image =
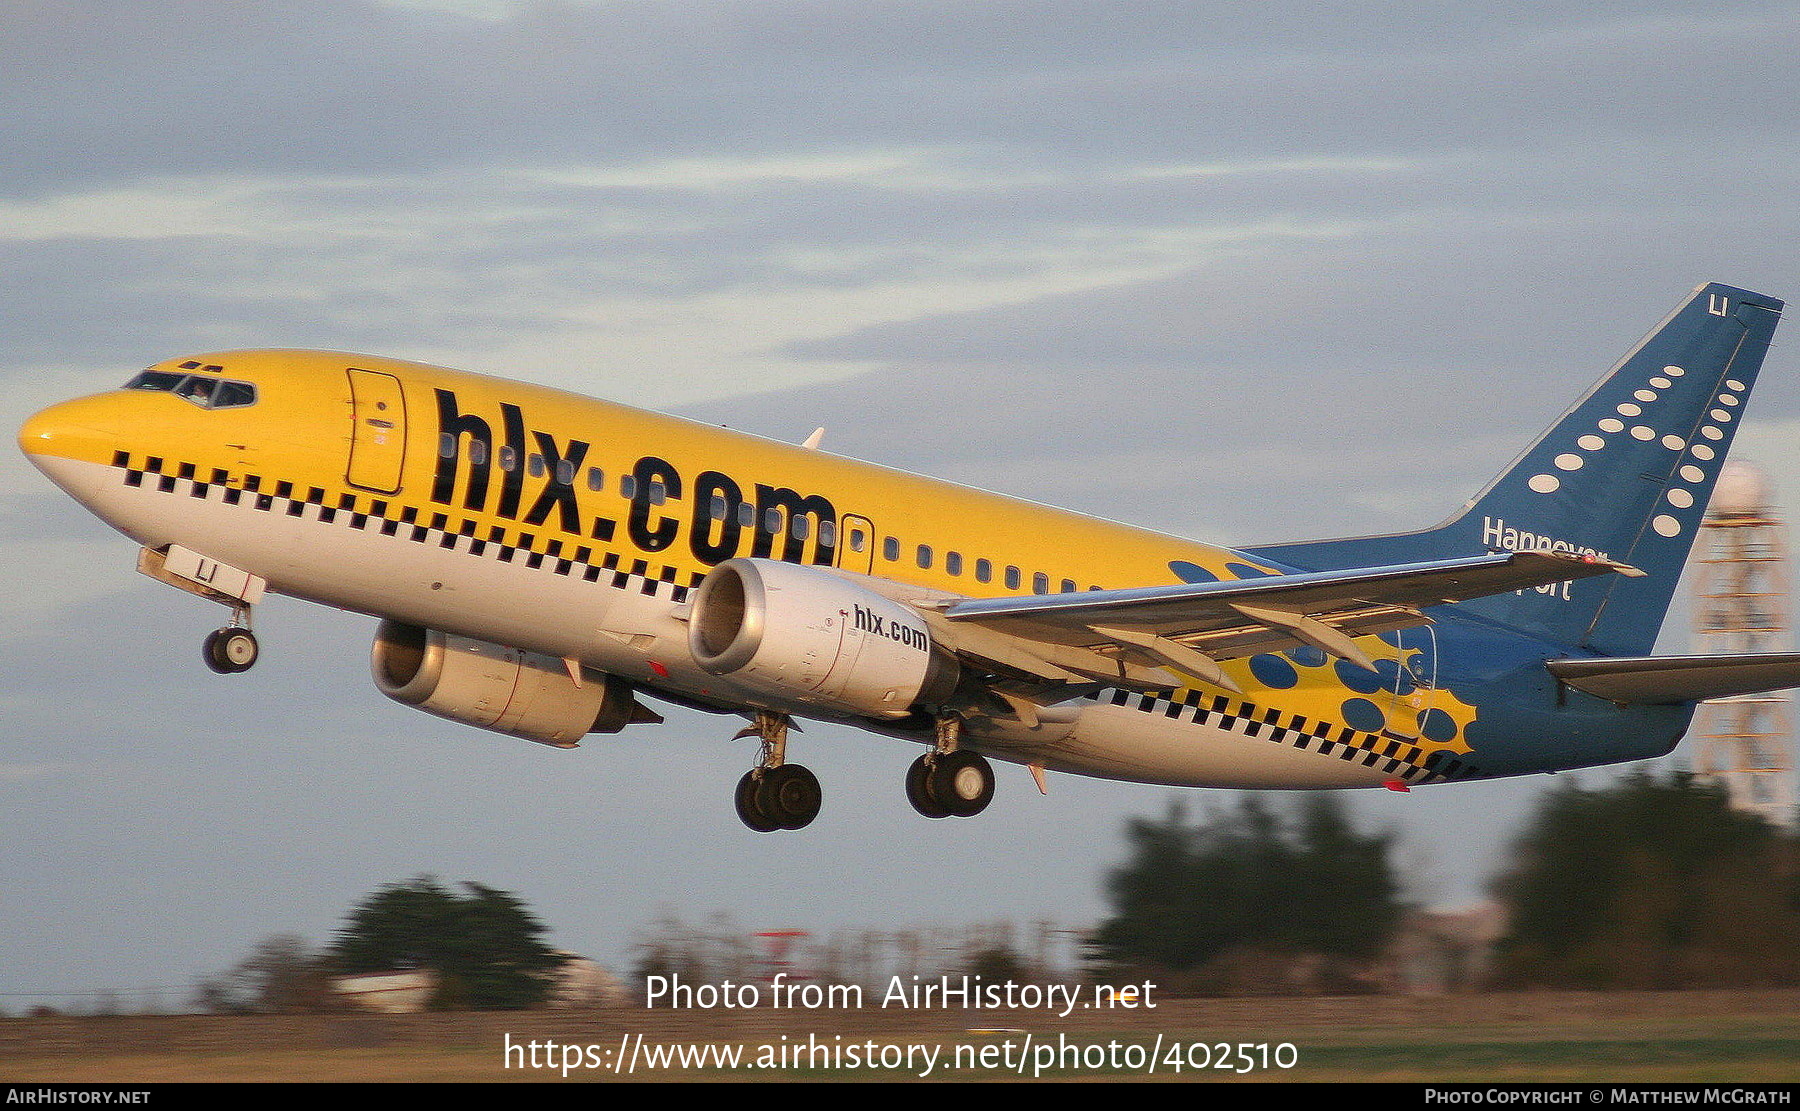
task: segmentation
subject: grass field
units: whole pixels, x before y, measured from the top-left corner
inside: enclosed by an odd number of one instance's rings
[[[1396,1019],[1356,1000],[1268,1002],[1225,1010],[1202,1003],[1174,1005],[1128,1024],[1064,1023],[1032,1030],[1029,1017],[935,1013],[916,1024],[858,1030],[854,1015],[788,1014],[776,1021],[721,1023],[690,1014],[595,1013],[578,1020],[538,1013],[503,1016],[418,1016],[417,1027],[402,1019],[232,1019],[218,1018],[3,1020],[0,1031],[0,1079],[10,1082],[210,1082],[677,1081],[1114,1080],[1362,1082],[1516,1082],[1786,1084],[1800,1080],[1800,1008],[1763,1005],[1733,1011],[1719,997],[1699,995],[1684,1009],[1678,996],[1658,995],[1655,1006],[1634,1007],[1632,997],[1584,997],[1587,1007],[1522,1005],[1520,997],[1497,996],[1489,1009],[1475,1001]],[[60,1025],[34,1033],[18,1025],[44,1021]],[[705,1061],[676,1059],[679,1052],[706,1054]]]

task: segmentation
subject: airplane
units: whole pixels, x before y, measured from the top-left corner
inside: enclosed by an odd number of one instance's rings
[[[252,613],[271,591],[375,617],[372,676],[382,694],[452,721],[557,747],[664,719],[645,699],[746,718],[758,752],[734,791],[738,817],[759,833],[803,828],[821,811],[818,777],[787,757],[793,718],[841,722],[927,746],[903,776],[908,801],[927,818],[975,816],[995,793],[994,759],[1027,767],[1041,792],[1049,771],[1148,783],[1227,788],[1392,788],[1549,772],[1662,756],[1678,743],[1699,700],[1800,685],[1800,656],[1660,657],[1649,655],[1780,315],[1783,302],[1726,285],[1702,285],[1476,497],[1442,525],[1421,532],[1225,549],[830,455],[815,436],[799,446],[524,383],[387,358],[317,351],[248,350],[170,359],[136,374],[119,389],[55,405],[29,418],[18,439],[32,463],[77,501],[135,542],[142,573],[230,608],[231,620],[204,639],[204,662],[224,675],[248,670],[261,654]]]

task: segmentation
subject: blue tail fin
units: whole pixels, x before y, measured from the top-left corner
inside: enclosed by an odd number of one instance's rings
[[[1251,554],[1303,570],[1323,570],[1468,555],[1484,551],[1537,549],[1593,554],[1635,566],[1647,573],[1642,577],[1606,576],[1462,603],[1462,609],[1568,647],[1585,648],[1604,655],[1642,655],[1651,650],[1780,315],[1782,301],[1713,283],[1700,288],[1450,522],[1422,533],[1247,548]]]

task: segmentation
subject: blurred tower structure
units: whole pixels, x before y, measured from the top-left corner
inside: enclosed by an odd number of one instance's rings
[[[1707,655],[1791,651],[1785,530],[1770,503],[1769,483],[1757,467],[1733,462],[1723,468],[1699,534],[1695,562],[1695,648]],[[1777,827],[1791,827],[1795,817],[1795,782],[1791,722],[1787,695],[1777,692],[1709,701],[1700,706],[1695,718],[1696,773],[1724,785],[1735,808],[1761,815]]]

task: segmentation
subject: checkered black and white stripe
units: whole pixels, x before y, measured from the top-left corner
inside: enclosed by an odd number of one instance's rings
[[[1402,780],[1419,783],[1480,777],[1481,773],[1443,750],[1424,753],[1415,739],[1392,734],[1358,731],[1348,726],[1258,706],[1248,701],[1190,690],[1166,694],[1145,694],[1119,689],[1099,692],[1098,700],[1179,721],[1187,721],[1231,733],[1354,762]]]
[[[490,525],[484,535],[477,522],[384,499],[365,494],[343,493],[333,496],[321,487],[297,487],[295,483],[246,474],[238,482],[225,470],[214,468],[202,479],[195,464],[147,456],[138,465],[127,452],[117,452],[112,465],[123,473],[125,485],[238,506],[399,538],[595,583],[604,580],[615,589],[634,589],[645,595],[683,603],[704,575],[639,559],[624,561],[619,554],[519,530]],[[610,540],[613,522],[596,523],[595,532]]]

